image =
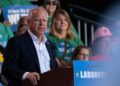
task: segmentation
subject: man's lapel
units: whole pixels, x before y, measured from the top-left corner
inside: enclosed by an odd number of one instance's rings
[[[28,32],[25,33],[26,37],[25,35],[26,39],[25,37],[26,46],[28,47],[28,51],[30,51],[29,55],[30,54],[31,54],[33,58],[33,60],[34,60],[36,65],[39,70],[40,73],[40,67],[38,58],[36,50],[33,42],[32,39],[28,33]]]

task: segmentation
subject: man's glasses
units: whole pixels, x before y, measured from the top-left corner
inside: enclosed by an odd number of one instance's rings
[[[45,4],[47,5],[54,4],[52,5],[57,5],[59,3],[56,1],[46,1]]]

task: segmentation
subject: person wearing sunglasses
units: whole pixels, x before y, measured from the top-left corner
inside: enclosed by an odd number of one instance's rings
[[[54,13],[57,9],[62,8],[60,6],[60,2],[57,0],[44,0],[44,6],[48,12],[48,14],[51,18],[52,17]]]
[[[56,10],[62,8],[60,6],[60,2],[57,0],[44,0],[43,3],[44,8],[47,10],[48,14],[48,26],[47,24],[48,28],[46,31],[46,34],[48,34],[50,30],[51,27],[52,17]]]

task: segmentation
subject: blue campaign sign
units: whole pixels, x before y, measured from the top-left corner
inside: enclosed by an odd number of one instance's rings
[[[104,86],[100,84],[102,83],[103,85],[106,75],[106,73],[104,63],[99,61],[100,62],[94,61],[75,61],[73,62],[74,68],[74,86]]]
[[[17,5],[15,6],[6,6],[2,8],[3,16],[5,21],[9,21],[12,25],[12,30],[15,32],[17,29],[17,24],[19,20],[20,17],[23,16],[27,16],[29,11],[31,11],[29,10],[35,7],[38,7],[34,5]]]

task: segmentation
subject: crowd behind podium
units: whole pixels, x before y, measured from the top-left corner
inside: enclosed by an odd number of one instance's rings
[[[3,72],[0,74],[4,76],[4,81],[1,77],[1,86],[6,86],[6,80],[8,85],[9,86],[21,86],[23,80],[28,79],[33,85],[37,85],[39,80],[40,80],[43,73],[59,68],[72,68],[74,64],[73,65],[73,61],[78,60],[90,61],[91,60],[96,61],[94,60],[99,60],[101,61],[110,59],[115,57],[119,57],[119,45],[120,41],[118,36],[114,36],[114,34],[108,27],[104,26],[99,26],[95,32],[94,34],[94,38],[91,46],[85,46],[81,39],[80,38],[70,18],[69,13],[65,10],[61,8],[59,0],[44,0],[43,6],[41,6],[34,8],[30,10],[28,16],[24,16],[20,18],[18,23],[17,32],[13,32],[11,28],[10,27],[11,24],[7,21],[1,21],[0,26],[0,59],[2,68],[1,71]],[[15,2],[5,0],[4,4],[2,0],[0,2],[0,6],[19,5],[32,5],[29,1],[25,0],[15,0]],[[2,12],[0,7],[0,9],[0,15]]]

